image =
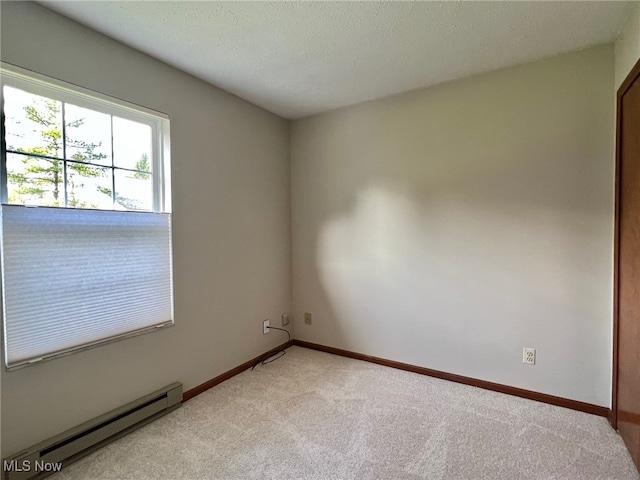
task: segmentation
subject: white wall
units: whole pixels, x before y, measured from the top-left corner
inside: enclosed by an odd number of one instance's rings
[[[1,2],[1,60],[170,114],[172,151],[175,303],[176,325],[170,329],[130,339],[2,375],[2,456],[6,456],[174,381],[182,381],[187,390],[286,341],[284,333],[261,334],[263,318],[277,319],[290,308],[290,210],[288,122],[274,115],[34,4],[18,2]]]
[[[613,109],[610,92],[614,81],[613,50],[611,44],[376,101],[293,122],[291,132],[295,338],[599,405],[610,405],[613,205]],[[536,347],[538,357],[536,366],[522,365],[522,347]],[[303,311],[314,314],[311,327],[302,322]]]
[[[615,89],[617,90],[640,57],[640,2],[633,3],[633,5],[623,29],[615,43]]]

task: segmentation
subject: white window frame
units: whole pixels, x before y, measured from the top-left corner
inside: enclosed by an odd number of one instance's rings
[[[152,134],[152,168],[153,194],[152,211],[158,213],[171,213],[169,115],[137,105],[36,73],[4,62],[0,62],[0,95],[4,106],[4,86],[13,87],[27,92],[110,115],[113,115],[150,126]],[[0,179],[0,202],[7,204],[6,144],[3,135],[2,142],[2,153]]]
[[[150,214],[168,214],[171,224],[170,155],[169,119],[166,114],[59,80],[0,61],[0,109],[2,113],[2,131],[0,135],[0,203],[7,204],[8,196],[6,162],[7,151],[5,139],[4,110],[4,86],[12,87],[57,101],[66,102],[74,105],[147,125],[152,129],[152,187],[153,195],[152,210],[147,212],[135,211],[119,211],[119,214],[131,215]],[[132,330],[119,335],[104,338],[88,344],[79,344],[75,347],[55,352],[11,366],[7,365],[5,357],[4,367],[6,371],[10,371],[48,360],[71,354],[124,339],[175,325],[175,317],[173,307],[173,276],[171,272],[171,320],[161,320],[158,324],[138,330]],[[50,208],[59,209],[72,209],[76,207],[67,207],[65,201],[65,207],[37,207],[45,210]],[[173,267],[170,252],[169,268],[172,273]],[[113,176],[115,171],[112,158],[111,172]],[[80,209],[90,211],[99,209]],[[5,335],[3,341],[8,341]]]

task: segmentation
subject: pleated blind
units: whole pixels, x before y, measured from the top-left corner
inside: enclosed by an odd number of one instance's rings
[[[15,367],[150,329],[173,324],[173,301],[171,259],[171,214],[89,210],[2,205],[2,273],[5,346],[5,361],[8,368]]]

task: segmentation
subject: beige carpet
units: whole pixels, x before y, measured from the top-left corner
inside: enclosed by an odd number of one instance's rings
[[[427,479],[538,479],[613,479],[636,480],[640,478],[621,440],[603,418],[454,383],[292,346],[284,357],[268,365],[241,374],[187,402],[182,408],[72,465],[66,470],[50,478],[57,480],[98,479]]]

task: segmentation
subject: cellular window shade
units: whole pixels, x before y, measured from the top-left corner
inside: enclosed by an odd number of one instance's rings
[[[2,205],[2,271],[5,348],[5,364],[11,368],[148,329],[173,324],[173,307],[171,257],[171,223],[170,214],[107,211]]]

